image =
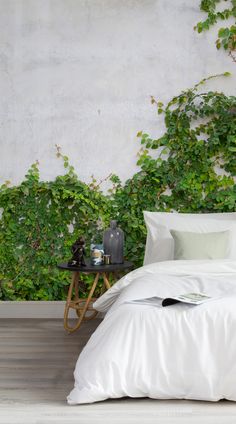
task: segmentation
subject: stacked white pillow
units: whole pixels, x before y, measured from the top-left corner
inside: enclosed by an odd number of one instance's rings
[[[227,258],[230,259],[236,260],[236,212],[230,213],[191,214],[179,213],[151,212],[144,211],[144,218],[147,228],[147,236],[144,261],[144,265],[156,262],[174,259],[174,240],[170,232],[172,230],[196,233],[209,233],[227,231],[230,233],[228,250],[227,251]]]

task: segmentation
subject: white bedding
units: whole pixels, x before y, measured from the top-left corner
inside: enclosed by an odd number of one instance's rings
[[[94,307],[100,311],[108,311],[104,319],[92,336],[80,355],[75,368],[75,386],[67,398],[69,404],[91,403],[109,398],[129,397],[148,397],[158,399],[183,398],[216,401],[223,398],[236,401],[236,262],[228,260],[205,261],[168,261],[147,265],[132,272],[124,277],[94,303]],[[178,304],[163,308],[123,303],[128,300],[149,297],[155,295],[163,297],[186,293],[192,291],[201,291],[217,298],[198,306]]]

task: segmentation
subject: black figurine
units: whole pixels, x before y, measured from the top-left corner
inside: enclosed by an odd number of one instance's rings
[[[84,247],[85,245],[85,241],[83,237],[81,236],[76,240],[71,249],[73,254],[72,258],[68,261],[68,266],[86,266],[84,255],[85,255],[85,251]]]

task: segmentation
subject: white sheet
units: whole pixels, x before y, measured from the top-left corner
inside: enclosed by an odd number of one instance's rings
[[[164,399],[176,398],[195,399],[216,401],[223,398],[236,401],[236,263],[229,260],[219,260],[215,261],[171,261],[148,265],[131,272],[117,283],[93,305],[100,311],[108,311],[103,321],[94,333],[83,350],[77,362],[75,370],[75,387],[67,398],[69,404],[97,402],[108,398],[117,398],[125,396]],[[219,298],[198,306],[178,304],[165,308],[139,305],[123,304],[128,300],[147,297],[155,295],[163,297],[181,294],[190,291],[200,291]]]

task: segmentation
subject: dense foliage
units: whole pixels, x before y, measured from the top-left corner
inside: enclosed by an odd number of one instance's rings
[[[175,97],[166,105],[152,97],[151,101],[157,108],[157,112],[164,115],[166,131],[160,138],[153,139],[143,132],[137,133],[142,145],[138,162],[141,170],[123,185],[117,176],[111,176],[112,187],[108,195],[103,195],[95,178],[89,186],[80,181],[66,158],[57,146],[57,155],[63,159],[67,172],[53,181],[47,182],[40,181],[37,163],[32,165],[24,181],[18,186],[11,187],[7,182],[0,188],[0,206],[2,210],[0,240],[0,263],[1,295],[2,299],[17,300],[23,299],[42,300],[59,300],[65,298],[65,289],[70,277],[68,273],[57,270],[56,264],[72,256],[69,248],[78,235],[85,235],[88,248],[92,236],[107,226],[111,217],[116,218],[125,232],[126,242],[126,256],[138,266],[142,263],[146,235],[142,211],[150,210],[191,212],[232,211],[236,209],[236,97],[210,91],[199,93],[199,87],[207,80],[203,80],[192,89],[187,90]],[[92,277],[85,277],[85,284],[89,287]]]
[[[0,275],[3,299],[16,300],[24,299],[29,300],[52,300],[63,299],[66,293],[65,288],[69,281],[69,273],[60,271],[56,267],[57,263],[71,257],[71,245],[79,235],[84,234],[86,240],[91,240],[93,235],[101,230],[102,226],[109,225],[110,199],[99,192],[94,180],[90,186],[81,182],[70,165],[66,156],[62,156],[57,146],[58,156],[62,157],[67,171],[66,175],[57,177],[54,181],[46,182],[40,181],[39,176],[38,164],[33,164],[23,182],[19,186],[11,187],[5,184],[0,189],[0,207],[4,209],[0,223],[1,228],[0,237]],[[88,278],[86,283],[90,284],[92,278]]]
[[[206,30],[209,30],[210,27],[215,25],[218,21],[226,21],[231,18],[231,19],[235,20],[236,16],[236,0],[201,0],[200,4],[200,8],[203,12],[207,13],[207,18],[203,21],[199,22],[194,28],[196,30],[200,33]],[[235,51],[236,49],[236,21],[233,22],[235,23],[229,26],[223,27],[218,30],[218,37],[216,40],[216,45],[217,49],[222,48],[228,52],[235,63],[236,61]],[[227,3],[227,7],[222,10],[218,9],[219,4],[224,4]]]

